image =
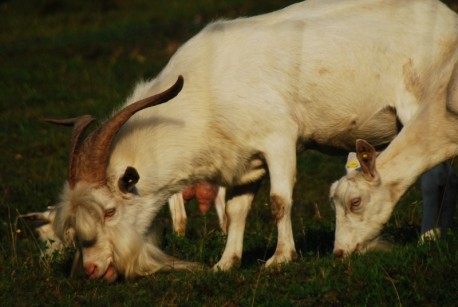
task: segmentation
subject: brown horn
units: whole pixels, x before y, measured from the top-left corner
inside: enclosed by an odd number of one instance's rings
[[[63,119],[59,120],[55,119],[45,119],[47,122],[59,125],[68,126],[72,126],[73,128],[70,146],[70,156],[68,166],[67,175],[67,179],[72,189],[76,183],[76,179],[74,175],[77,172],[73,168],[77,166],[78,163],[76,162],[77,158],[80,154],[83,143],[83,139],[84,133],[89,124],[95,120],[95,118],[89,115],[85,115],[76,118],[68,119]]]
[[[70,156],[69,174],[68,175],[70,187],[74,187],[78,181],[83,180],[87,182],[94,183],[99,186],[106,184],[106,172],[111,144],[115,136],[124,123],[133,115],[137,112],[146,108],[164,103],[177,96],[183,86],[183,77],[179,76],[175,84],[165,91],[159,94],[140,100],[125,107],[88,136],[85,142],[80,146],[77,141],[81,140],[82,133],[88,124],[84,126],[81,124],[81,130],[78,134],[74,132],[72,136],[72,146]],[[77,145],[73,144],[75,138]],[[78,127],[75,123],[74,130]]]
[[[77,179],[95,183],[100,186],[106,184],[106,169],[108,162],[111,143],[119,130],[126,121],[137,112],[146,108],[164,103],[177,96],[183,86],[183,77],[179,76],[175,84],[168,89],[161,93],[141,100],[127,106],[107,121],[90,135],[87,139],[84,145],[83,151],[80,156],[80,162],[82,162],[78,169]]]

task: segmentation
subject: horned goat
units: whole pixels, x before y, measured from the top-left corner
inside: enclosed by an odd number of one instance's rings
[[[422,103],[444,94],[444,88],[449,84],[457,57],[457,20],[455,14],[437,0],[410,0],[308,0],[269,14],[212,23],[182,46],[155,79],[138,84],[123,108],[84,140],[82,133],[93,119],[88,116],[60,123],[74,125],[68,176],[54,224],[56,233],[63,237],[68,232],[72,233],[80,245],[88,277],[112,280],[119,274],[129,277],[150,274],[162,268],[193,268],[197,265],[171,259],[154,246],[148,244],[148,230],[158,211],[172,195],[195,183],[206,182],[232,188],[225,208],[228,220],[227,243],[221,259],[214,265],[214,269],[228,270],[241,261],[246,218],[260,181],[268,171],[270,178],[270,201],[278,232],[277,247],[266,266],[288,262],[296,257],[291,220],[292,194],[296,170],[296,153],[306,148],[347,151],[353,150],[356,138],[363,138],[378,146],[390,142],[397,133],[397,117],[404,121],[419,107],[424,117],[439,110],[440,127],[456,122],[452,111],[458,112],[456,99],[448,100],[448,114],[443,99],[434,104]],[[434,153],[434,160],[446,159],[456,148],[445,142],[442,154]],[[178,75],[182,75],[186,83],[180,78],[172,88],[164,90],[177,80]],[[433,131],[426,138],[433,140],[437,133]]]

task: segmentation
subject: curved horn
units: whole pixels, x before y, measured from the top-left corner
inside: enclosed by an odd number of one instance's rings
[[[83,143],[83,139],[84,133],[89,124],[95,120],[95,118],[89,115],[85,115],[76,118],[68,119],[63,119],[59,120],[55,119],[44,119],[48,122],[54,124],[73,127],[73,128],[70,146],[70,156],[68,165],[67,176],[67,180],[72,188],[76,183],[76,177],[73,175],[77,173],[73,168],[77,166],[77,158],[81,150]]]
[[[140,110],[166,102],[176,97],[183,87],[183,77],[179,76],[175,84],[168,89],[161,93],[138,101],[127,106],[109,119],[87,137],[84,143],[81,143],[82,134],[89,123],[87,116],[85,121],[78,121],[78,123],[74,123],[70,120],[57,121],[53,119],[51,122],[63,125],[74,125],[74,131],[72,135],[72,141],[69,165],[68,169],[69,171],[68,178],[70,187],[74,187],[78,181],[83,180],[87,182],[94,183],[99,186],[106,184],[106,170],[109,158],[110,146],[115,136],[124,123],[133,115]],[[79,131],[76,133],[77,127]]]

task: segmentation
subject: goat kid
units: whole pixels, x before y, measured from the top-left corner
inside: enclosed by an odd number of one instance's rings
[[[83,141],[82,133],[93,119],[87,116],[61,124],[74,124],[68,178],[56,216],[55,231],[60,236],[71,230],[81,247],[83,262],[89,278],[103,278],[115,271],[128,277],[150,274],[163,267],[176,267],[176,262],[148,244],[146,235],[158,210],[174,194],[195,183],[209,182],[233,189],[226,206],[228,236],[225,251],[213,269],[227,270],[240,262],[246,218],[260,181],[268,171],[270,176],[270,196],[273,215],[277,223],[278,236],[276,249],[266,266],[288,262],[296,257],[291,221],[292,192],[296,173],[296,152],[308,148],[352,151],[356,139],[363,138],[376,145],[388,144],[397,134],[397,116],[404,121],[419,107],[428,115],[440,108],[444,123],[454,122],[454,117],[443,114],[445,101],[431,98],[439,97],[450,80],[457,57],[457,16],[439,1],[309,0],[272,13],[259,16],[212,23],[181,47],[156,79],[138,84],[124,108]],[[164,93],[165,88],[176,80],[181,74],[187,82],[181,93],[182,80]],[[193,268],[195,264],[180,262],[179,268]],[[457,103],[449,103],[448,109],[458,111]],[[148,107],[167,100],[173,101],[153,107]],[[156,98],[146,98],[155,93],[162,93]],[[131,259],[128,264],[120,259]]]
[[[19,215],[18,218],[33,223],[33,227],[37,234],[39,241],[45,243],[45,248],[40,251],[42,258],[50,259],[58,253],[63,253],[65,248],[68,247],[75,248],[74,242],[67,242],[65,245],[58,236],[54,233],[53,225],[56,213],[56,206],[49,206],[46,211],[40,212],[35,212]],[[71,277],[76,274],[77,270],[81,269],[80,259],[81,261],[81,254],[79,250],[76,250],[72,263],[70,274]]]
[[[49,206],[46,211],[40,212],[34,212],[21,215],[17,218],[33,223],[33,227],[37,234],[40,241],[45,243],[45,249],[41,253],[41,257],[50,257],[56,252],[62,252],[64,248],[63,243],[55,233],[52,226],[56,214],[56,210],[54,206]]]

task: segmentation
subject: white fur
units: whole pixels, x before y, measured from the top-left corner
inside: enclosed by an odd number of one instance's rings
[[[396,117],[389,108],[395,108],[400,118],[408,117],[425,104],[415,99],[416,90],[409,84],[418,81],[425,86],[425,97],[434,96],[449,78],[458,53],[447,51],[447,46],[457,47],[456,15],[438,1],[428,0],[409,1],[405,0],[309,0],[266,15],[218,22],[209,25],[180,48],[160,74],[153,80],[140,83],[126,104],[160,92],[173,84],[179,74],[184,76],[185,84],[179,95],[168,103],[139,112],[124,125],[113,144],[107,173],[108,185],[96,189],[82,181],[73,189],[65,188],[62,198],[62,206],[56,218],[58,234],[73,228],[78,239],[88,239],[82,249],[84,265],[94,278],[106,277],[107,267],[113,266],[120,273],[130,277],[152,273],[168,262],[157,249],[152,253],[146,235],[157,212],[171,196],[191,184],[204,181],[231,187],[233,191],[227,202],[228,236],[226,248],[215,269],[229,269],[241,260],[245,221],[259,182],[268,169],[270,175],[272,208],[278,225],[278,243],[274,255],[267,261],[267,265],[287,262],[296,257],[291,222],[292,193],[296,169],[296,151],[308,147],[352,150],[355,138],[365,138],[378,145],[389,142],[396,134]],[[135,167],[140,175],[135,194],[124,194],[117,188],[117,181],[128,166]],[[134,264],[117,263],[120,254],[127,253]],[[113,217],[105,218],[102,213],[111,208],[118,210]],[[158,263],[145,265],[144,252],[152,258],[147,261]],[[145,268],[135,271],[127,268],[132,266]]]

